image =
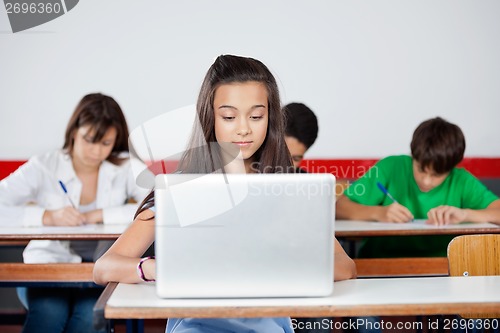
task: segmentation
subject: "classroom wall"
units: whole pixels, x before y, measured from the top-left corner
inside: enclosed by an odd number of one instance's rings
[[[224,0],[148,1],[84,0],[64,15],[52,21],[24,32],[12,34],[4,6],[0,10],[0,160],[26,160],[29,156],[62,146],[64,128],[78,100],[86,93],[100,91],[113,96],[122,105],[132,129],[165,112],[195,103],[202,78],[213,60],[218,54],[231,53],[256,57],[268,65],[278,78],[284,102],[301,101],[311,106],[320,119],[320,133],[317,143],[310,149],[309,158],[377,158],[389,154],[408,153],[412,130],[423,120],[439,114],[462,127],[467,139],[466,156],[500,157],[500,93],[500,2],[495,0],[414,0],[341,1],[325,0],[303,1],[275,0],[240,1]],[[175,129],[165,134],[164,145],[176,141]]]

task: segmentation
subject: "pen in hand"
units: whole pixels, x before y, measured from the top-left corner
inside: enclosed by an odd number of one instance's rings
[[[398,202],[388,191],[380,182],[377,182],[377,187],[389,198],[395,203],[399,204]],[[414,221],[413,216],[410,221],[411,222],[413,222]],[[410,214],[412,213],[408,211]],[[407,210],[406,207],[405,209]]]
[[[380,182],[377,182],[377,185],[380,190],[395,203],[399,203],[398,202],[388,191]]]
[[[76,206],[71,199],[64,184],[60,179],[59,181],[58,181],[61,187],[64,192],[70,203],[74,209],[77,209]]]

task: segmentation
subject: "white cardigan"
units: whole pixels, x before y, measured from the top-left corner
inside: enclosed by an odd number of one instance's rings
[[[57,181],[61,180],[66,186],[68,193],[75,205],[79,205],[82,188],[82,184],[75,174],[70,156],[62,151],[58,150],[41,155],[35,156],[9,176],[0,182],[0,226],[43,226],[42,219],[44,211],[59,209],[71,204]],[[137,204],[124,204],[131,197],[140,203],[148,191],[137,186],[131,170],[130,161],[126,161],[118,166],[104,160],[99,169],[96,202],[96,209],[103,209],[103,224],[119,224],[130,223],[137,208]],[[58,241],[40,240],[30,242],[23,253],[25,263],[81,262],[81,257],[71,252],[69,248],[69,241]],[[35,205],[26,205],[33,202]]]

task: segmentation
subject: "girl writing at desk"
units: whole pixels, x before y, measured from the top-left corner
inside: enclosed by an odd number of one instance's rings
[[[100,223],[112,224],[127,223],[138,205],[126,204],[128,199],[142,200],[146,193],[135,185],[128,158],[128,129],[124,115],[120,107],[113,98],[99,93],[85,95],[77,106],[67,126],[64,144],[62,149],[33,157],[10,176],[0,182],[0,221],[1,225],[46,226],[76,226]],[[94,332],[92,323],[93,307],[102,290],[101,288],[28,288],[26,296],[28,311],[23,332]],[[23,254],[25,263],[65,263],[92,262],[98,255],[106,250],[105,243],[94,241],[43,241],[30,241]],[[25,205],[30,202],[35,205]]]
[[[221,170],[230,173],[293,172],[291,158],[284,140],[284,117],[281,109],[278,89],[275,79],[266,66],[256,59],[224,55],[217,58],[206,74],[197,102],[197,114],[202,128],[195,128],[190,138],[190,147],[200,147],[203,142],[208,142],[207,149],[187,149],[180,160],[179,172],[190,173],[210,173]],[[155,281],[155,259],[139,258],[154,241],[154,191],[141,204],[134,222],[96,263],[94,270],[94,278],[97,284],[105,284],[109,282],[137,283],[143,281]],[[213,332],[217,331],[246,332],[293,332],[290,318],[201,319],[191,318],[169,318],[167,325],[167,332]],[[335,280],[354,278],[355,274],[355,264],[345,253],[340,245],[336,241],[335,254]]]

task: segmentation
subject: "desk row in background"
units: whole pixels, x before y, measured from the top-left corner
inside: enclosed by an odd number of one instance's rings
[[[357,221],[350,221],[340,220],[335,222],[335,235],[338,237],[358,237],[381,236],[426,235],[458,235],[492,233],[500,233],[500,226],[490,223],[464,223],[439,227],[438,226],[428,225],[418,220],[412,223],[388,223]],[[54,227],[50,226],[36,227],[0,227],[0,240],[10,240],[57,239],[61,240],[74,239],[105,240],[110,240],[118,238],[121,233],[127,228],[128,224],[105,225],[99,224],[97,225],[87,225],[76,227]]]
[[[75,240],[113,240],[118,238],[125,230],[129,226],[126,224],[115,224],[111,225],[96,224],[92,225],[86,225],[73,227],[65,226],[51,226],[29,227],[0,227],[0,240]]]

